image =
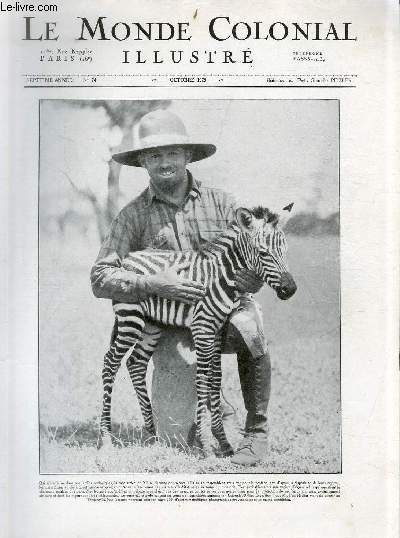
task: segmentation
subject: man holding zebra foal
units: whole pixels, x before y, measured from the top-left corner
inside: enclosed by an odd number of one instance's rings
[[[145,115],[139,124],[137,147],[130,151],[113,155],[114,160],[125,165],[145,168],[149,175],[149,186],[125,207],[113,221],[109,235],[103,244],[91,274],[92,289],[96,297],[131,303],[153,295],[190,304],[195,303],[204,296],[205,290],[202,283],[179,277],[179,268],[149,275],[139,275],[122,267],[122,261],[129,253],[150,248],[166,250],[197,250],[223,232],[235,217],[235,202],[230,195],[220,190],[202,186],[187,169],[187,164],[210,157],[216,150],[215,145],[195,143],[189,140],[185,127],[180,119],[169,111],[159,110]],[[242,393],[247,414],[244,436],[231,462],[241,465],[253,465],[267,456],[267,410],[270,394],[271,372],[270,359],[264,338],[261,312],[251,295],[259,290],[263,283],[254,272],[243,270],[236,274],[236,287],[242,294],[240,308],[233,312],[225,332],[223,351],[237,354],[238,367]],[[171,332],[171,339],[179,341],[182,330]],[[295,288],[287,290],[287,298],[294,294]],[[151,331],[145,331],[145,338],[151,339]],[[143,340],[142,348],[147,347]]]

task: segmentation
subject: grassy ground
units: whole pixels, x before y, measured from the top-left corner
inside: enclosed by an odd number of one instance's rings
[[[87,273],[97,251],[85,248],[84,243],[75,240],[62,243],[48,241],[41,253],[40,358],[40,373],[41,471],[45,473],[104,472],[161,472],[184,473],[242,472],[227,459],[199,458],[185,445],[175,449],[165,442],[143,447],[141,436],[141,416],[125,368],[121,368],[117,378],[113,401],[114,434],[120,441],[117,447],[102,451],[97,451],[98,417],[100,410],[102,357],[107,346],[113,318],[109,302],[96,300],[91,295]],[[337,237],[301,238],[289,237],[291,269],[298,283],[298,293],[290,300],[282,303],[267,289],[258,295],[264,311],[265,325],[273,363],[271,400],[269,410],[269,448],[266,461],[251,470],[255,472],[282,473],[332,473],[340,471],[340,371],[339,348],[339,243]],[[235,412],[225,421],[228,434],[234,445],[240,440],[240,429],[245,422],[235,358],[228,356],[223,359],[223,389],[225,397]]]

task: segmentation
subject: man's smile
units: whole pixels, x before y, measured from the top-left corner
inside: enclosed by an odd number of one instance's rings
[[[175,174],[175,170],[173,169],[163,169],[158,171],[158,175],[162,177],[166,177],[166,178],[171,176]]]

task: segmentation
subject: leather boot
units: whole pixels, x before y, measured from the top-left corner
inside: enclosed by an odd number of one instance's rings
[[[244,436],[235,454],[231,460],[234,464],[246,466],[251,466],[256,464],[264,459],[267,453],[267,410],[270,396],[271,376],[271,368],[270,357],[268,351],[258,358],[253,358],[248,350],[241,350],[238,354],[238,369],[243,397],[247,414]]]

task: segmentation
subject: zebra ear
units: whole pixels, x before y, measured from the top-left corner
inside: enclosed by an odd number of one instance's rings
[[[235,214],[236,220],[239,226],[243,232],[250,233],[254,230],[254,217],[252,212],[245,208],[241,207],[236,210]]]
[[[294,205],[294,201],[283,208],[280,214],[279,223],[281,228],[283,228],[284,227],[291,216],[291,212]]]

